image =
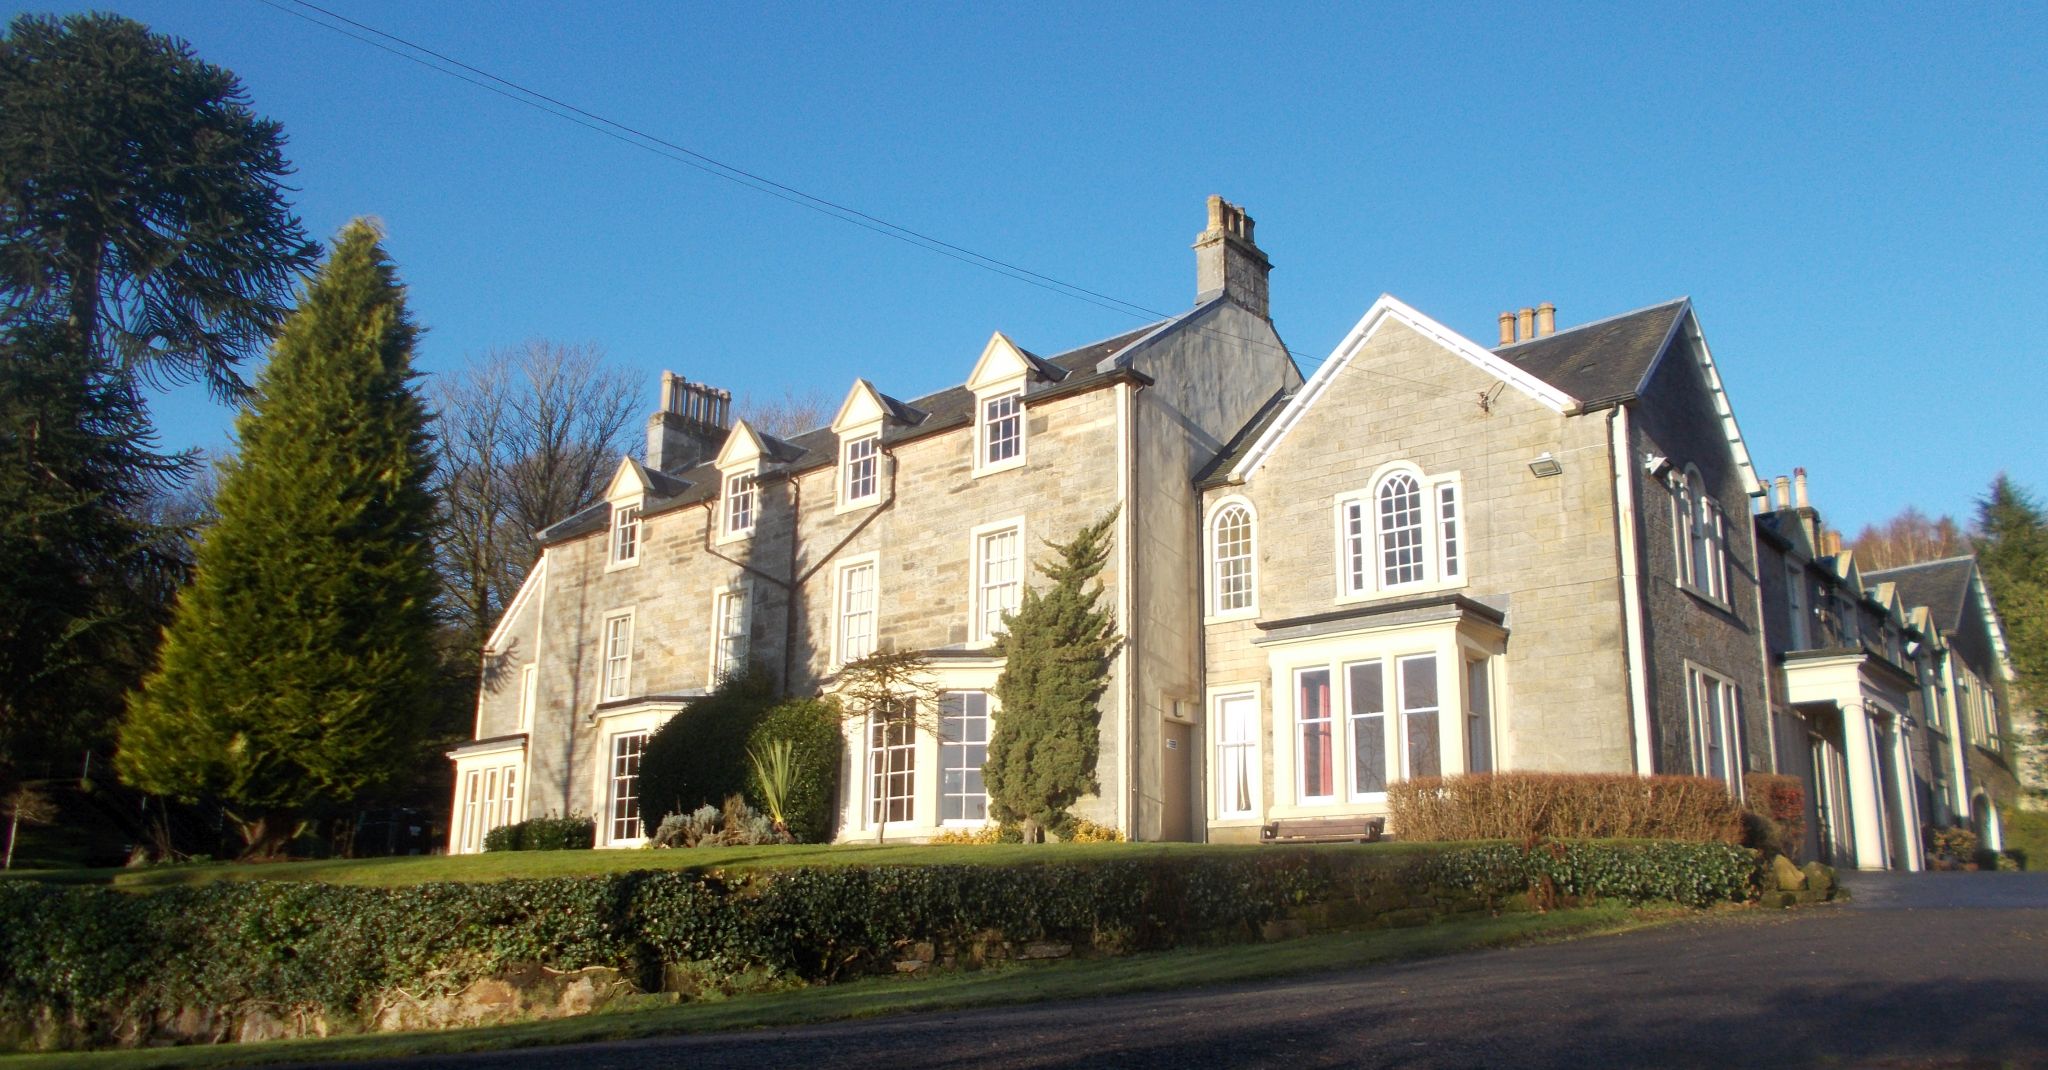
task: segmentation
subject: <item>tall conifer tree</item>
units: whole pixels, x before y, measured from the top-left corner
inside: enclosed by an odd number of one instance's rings
[[[992,811],[1000,820],[1020,822],[1028,842],[1041,840],[1044,830],[1061,825],[1075,800],[1098,789],[1095,773],[1099,751],[1099,700],[1106,687],[1109,662],[1119,642],[1112,611],[1100,605],[1103,587],[1097,578],[1108,560],[1115,509],[1062,544],[1050,544],[1058,560],[1036,567],[1053,582],[1049,589],[1028,589],[1017,612],[1005,615],[1007,630],[996,649],[1007,661],[995,689],[1003,708],[995,720],[984,773]]]
[[[251,856],[274,855],[288,844],[304,812],[376,789],[405,768],[432,713],[435,673],[429,437],[427,411],[412,386],[415,331],[400,284],[372,226],[359,220],[345,229],[292,312],[237,426],[240,450],[221,475],[217,519],[197,549],[195,582],[181,595],[157,669],[131,703],[116,764],[124,778],[141,789],[186,799],[216,797],[238,818]]]
[[[1980,499],[1975,546],[1983,578],[2005,630],[2011,661],[2027,698],[2036,703],[2048,702],[2048,515],[2031,495],[2003,473],[1996,478],[1985,498]]]

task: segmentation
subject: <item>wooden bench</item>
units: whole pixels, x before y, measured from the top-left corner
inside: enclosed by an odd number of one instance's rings
[[[1386,819],[1382,816],[1360,817],[1298,818],[1275,820],[1260,827],[1260,842],[1272,844],[1284,843],[1377,842],[1382,838]]]

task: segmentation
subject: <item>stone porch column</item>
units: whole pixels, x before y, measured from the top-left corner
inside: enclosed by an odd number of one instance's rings
[[[1883,812],[1876,754],[1872,745],[1872,727],[1866,707],[1858,701],[1842,707],[1844,754],[1851,815],[1851,843],[1857,869],[1880,870],[1888,868],[1884,847]]]
[[[1924,858],[1920,830],[1922,824],[1914,778],[1910,742],[1903,717],[1893,717],[1891,758],[1895,771],[1895,779],[1899,786],[1898,814],[1905,831],[1900,853],[1909,872],[1921,872],[1924,868]]]

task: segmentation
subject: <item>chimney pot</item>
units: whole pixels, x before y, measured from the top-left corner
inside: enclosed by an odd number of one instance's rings
[[[1518,339],[1525,341],[1534,338],[1534,309],[1524,306],[1517,314]]]
[[[1545,337],[1555,333],[1555,305],[1547,301],[1536,307],[1536,321],[1537,337]]]
[[[1809,507],[1807,480],[1807,474],[1803,466],[1794,469],[1793,483],[1794,487],[1796,507],[1803,509]]]
[[[1792,503],[1792,495],[1789,477],[1781,475],[1775,478],[1773,490],[1774,498],[1774,508],[1779,509],[1791,508]]]
[[[1507,311],[1502,311],[1499,316],[1500,346],[1506,346],[1515,342],[1515,318],[1514,313]]]

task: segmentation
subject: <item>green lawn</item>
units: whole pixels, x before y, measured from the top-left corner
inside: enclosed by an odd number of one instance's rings
[[[2048,812],[2010,809],[2000,811],[2001,827],[2005,849],[2024,851],[2029,870],[2048,869]]]
[[[364,886],[401,886],[433,881],[490,881],[518,877],[547,877],[613,873],[653,869],[743,869],[799,865],[976,863],[993,864],[1090,859],[1249,853],[1273,850],[1255,845],[1209,845],[1162,843],[1107,843],[1024,845],[794,845],[653,850],[601,850],[487,853],[478,855],[303,861],[260,864],[215,863],[115,869],[13,871],[3,876],[60,883],[109,884],[125,890],[143,890],[227,880],[293,880]],[[1369,845],[1330,845],[1315,850],[1396,853],[1447,849],[1451,844],[1388,843]]]
[[[1681,917],[1698,917],[1695,911],[1644,912],[1619,907],[1599,907],[1540,914],[1508,914],[1407,929],[1333,933],[1262,944],[1206,948],[1047,964],[1020,964],[977,972],[951,971],[924,978],[873,977],[836,985],[741,996],[715,1002],[673,1004],[661,996],[643,996],[591,1016],[482,1028],[100,1053],[0,1056],[0,1070],[28,1070],[57,1066],[111,1070],[242,1066],[277,1062],[384,1058],[415,1054],[438,1054],[741,1029],[788,1026],[916,1012],[1102,996],[1254,980],[1441,955],[1454,952],[1619,931]]]

